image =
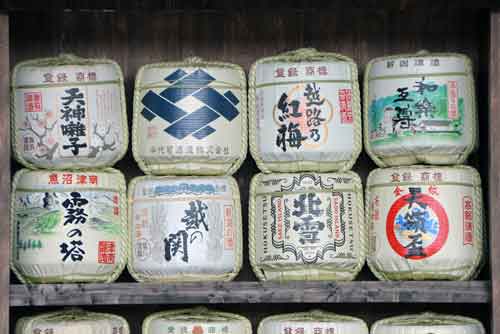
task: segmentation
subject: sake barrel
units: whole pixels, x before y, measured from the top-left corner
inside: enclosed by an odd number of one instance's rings
[[[201,281],[228,281],[233,279],[240,270],[242,262],[242,231],[240,197],[236,181],[231,177],[216,176],[194,177],[168,177],[146,176],[134,179],[129,186],[129,194],[131,237],[131,256],[128,267],[131,274],[138,281],[172,282]]]
[[[426,163],[439,165],[460,164],[466,161],[469,154],[474,150],[477,143],[477,116],[472,66],[470,58],[461,54],[431,54],[424,51],[413,55],[400,55],[375,59],[369,62],[365,71],[364,110],[364,136],[366,150],[377,165],[381,167]]]
[[[319,52],[314,49],[301,49],[271,57],[263,58],[254,63],[249,73],[249,113],[250,147],[251,153],[261,171],[266,172],[299,172],[303,171],[328,172],[339,170],[347,170],[352,167],[361,151],[361,116],[357,66],[350,58],[333,53]]]
[[[204,333],[217,334],[252,334],[251,322],[246,318],[242,316],[234,314],[209,310],[204,307],[196,307],[198,308],[168,311],[156,313],[146,318],[143,323],[142,334],[161,334],[165,333],[180,334],[187,333],[200,334]]]
[[[127,262],[127,244],[128,230],[126,218],[126,206],[125,179],[121,173],[113,169],[80,172],[31,170],[23,169],[14,176],[11,209],[11,267],[23,283],[113,282],[119,275]]]
[[[426,334],[430,333],[437,334],[484,334],[485,330],[481,322],[472,318],[460,316],[429,313],[398,316],[388,318],[375,322],[371,329],[371,334]]]
[[[54,58],[34,59],[17,64],[13,70],[11,83],[12,137],[14,156],[24,166],[32,168],[55,169],[69,169],[95,168],[111,166],[125,155],[128,144],[128,131],[123,78],[122,72],[118,64],[112,60],[80,58],[72,55],[64,55]]]
[[[353,172],[333,173],[271,174],[257,174],[251,182],[249,212],[249,252],[251,265],[257,277],[261,280],[353,280],[365,263],[366,234],[363,219],[363,198],[361,181],[358,175]]]
[[[148,174],[171,175],[215,175],[232,174],[239,168],[247,154],[247,130],[246,78],[244,70],[238,65],[227,63],[206,61],[196,58],[189,58],[182,62],[170,62],[145,65],[139,71],[136,78],[134,101],[133,139],[132,144],[133,154],[141,169]]]
[[[200,334],[204,333],[217,334],[252,334],[252,326],[247,318],[236,314],[209,310],[204,307],[194,307],[196,308],[161,312],[155,313],[146,318],[142,324],[142,334],[158,334],[169,333],[176,334],[189,333]]]
[[[481,185],[479,175],[475,169],[465,166],[448,167],[424,166],[408,166],[373,170],[370,174],[367,183],[366,206],[366,219],[369,230],[370,247],[368,253],[368,265],[376,276],[382,280],[465,280],[474,278],[478,272],[482,263],[484,239]]]
[[[332,313],[319,310],[314,310],[309,312],[285,314],[281,315],[271,316],[264,319],[259,323],[257,334],[279,334],[283,333],[324,334],[346,333],[355,334],[368,334],[368,328],[365,322],[361,319],[349,316],[339,315]]]
[[[95,334],[130,334],[129,326],[126,320],[120,316],[103,313],[94,313],[76,309],[71,309],[62,311],[47,313],[35,316],[30,316],[22,318],[17,322],[15,334],[22,334],[47,333],[56,334],[76,333]]]

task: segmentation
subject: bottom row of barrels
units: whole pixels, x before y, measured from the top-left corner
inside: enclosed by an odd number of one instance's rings
[[[369,331],[367,324],[359,318],[331,313],[318,310],[307,312],[269,316],[259,323],[257,334],[369,334],[425,334],[429,333],[438,334],[485,334],[484,326],[476,319],[460,316],[425,313],[399,316],[383,319],[376,322]],[[241,315],[223,312],[211,311],[203,307],[169,311],[152,314],[143,321],[142,334],[252,334],[252,327],[250,321]],[[92,313],[77,309],[63,311],[22,318],[17,323],[16,334],[49,333],[55,334],[67,333],[70,327],[72,333],[101,334],[126,334],[130,333],[129,325],[125,319],[116,315],[101,313]]]

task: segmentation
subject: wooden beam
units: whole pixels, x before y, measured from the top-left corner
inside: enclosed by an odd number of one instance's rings
[[[496,334],[500,334],[500,225],[497,220],[500,215],[500,111],[500,12],[492,12],[490,20],[490,55],[489,78],[489,160],[488,168],[489,172],[489,206],[490,256],[492,299],[492,323],[491,333]]]
[[[139,283],[34,285],[11,285],[10,306],[100,305],[141,304],[192,304],[215,303],[373,303],[488,303],[490,299],[490,286],[488,281],[453,282],[441,281],[391,282],[366,281],[357,281],[353,282],[291,282],[287,283],[259,282],[192,283],[180,284],[143,284]]]
[[[0,14],[0,158],[0,193],[0,334],[9,334],[9,287],[10,271],[9,267],[10,249],[10,222],[9,218],[10,204],[10,117],[9,84],[9,20],[8,15]]]

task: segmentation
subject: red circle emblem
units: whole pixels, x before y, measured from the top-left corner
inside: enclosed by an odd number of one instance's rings
[[[386,234],[390,245],[400,256],[414,260],[419,260],[430,257],[439,251],[443,246],[448,238],[449,224],[447,215],[443,207],[437,200],[430,196],[425,194],[418,194],[418,203],[425,205],[426,209],[437,219],[438,227],[436,233],[426,233],[426,237],[432,239],[424,244],[421,240],[421,245],[417,252],[410,252],[409,247],[412,243],[411,235],[408,239],[406,245],[402,243],[396,232],[400,232],[399,227],[396,221],[402,210],[406,205],[408,213],[410,210],[410,205],[413,194],[406,194],[397,199],[390,208],[387,218],[386,225]]]
[[[195,334],[203,334],[204,332],[203,327],[201,326],[194,326],[192,330],[192,333]]]

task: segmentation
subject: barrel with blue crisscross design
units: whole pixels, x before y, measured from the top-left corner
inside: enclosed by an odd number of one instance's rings
[[[236,65],[225,63],[205,62],[198,58],[190,58],[183,62],[150,64],[141,68],[137,76],[134,99],[133,152],[140,167],[145,173],[161,175],[214,175],[231,174],[238,169],[246,154],[247,146],[246,93],[246,80],[244,70]]]

